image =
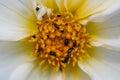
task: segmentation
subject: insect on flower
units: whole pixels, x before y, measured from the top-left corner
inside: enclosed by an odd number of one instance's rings
[[[35,6],[35,12],[37,16],[38,20],[42,20],[42,18],[46,13],[49,17],[52,11],[50,11],[52,10],[46,7],[41,4],[37,4],[33,5]]]

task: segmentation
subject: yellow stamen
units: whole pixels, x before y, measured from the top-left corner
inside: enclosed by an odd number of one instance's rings
[[[86,27],[80,24],[78,21],[74,20],[74,17],[70,14],[65,14],[59,15],[52,13],[49,17],[46,15],[44,15],[42,20],[38,20],[37,22],[38,28],[37,34],[35,34],[26,39],[29,39],[27,40],[34,42],[34,53],[32,54],[38,58],[39,62],[40,66],[41,65],[45,62],[46,62],[51,65],[55,67],[56,70],[61,69],[59,70],[63,70],[66,66],[66,65],[71,64],[74,66],[75,66],[79,58],[83,56],[82,55],[86,54],[86,48],[92,46],[89,43],[89,35],[86,31]]]

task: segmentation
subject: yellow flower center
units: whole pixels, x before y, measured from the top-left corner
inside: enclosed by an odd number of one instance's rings
[[[32,40],[33,42],[34,40],[34,53],[33,53],[38,59],[40,63],[45,62],[51,65],[60,70],[64,69],[67,66],[65,65],[72,64],[74,67],[77,62],[80,56],[81,58],[82,56],[82,55],[86,54],[86,48],[90,46],[89,41],[89,36],[87,32],[86,31],[86,27],[82,25],[77,21],[74,18],[71,14],[61,14],[63,15],[54,14],[52,13],[49,17],[46,15],[44,15],[42,20],[38,20],[37,23],[38,27],[37,34],[31,36]]]

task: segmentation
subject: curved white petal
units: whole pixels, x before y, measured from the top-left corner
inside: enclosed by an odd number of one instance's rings
[[[111,68],[112,66],[114,70],[114,67],[116,71],[117,69],[120,73],[120,67],[119,69],[120,65],[120,61],[119,63],[120,59],[119,56],[120,58],[120,51],[115,51],[103,48],[97,47],[99,48],[94,48],[93,53],[94,54],[90,56],[92,56],[100,61],[102,61],[111,66]]]
[[[98,22],[102,22],[106,20],[109,20],[110,18],[111,17],[117,14],[116,13],[119,9],[120,11],[120,0],[116,0],[116,2],[114,4],[104,11],[101,12],[93,15],[89,18],[89,21]]]
[[[24,42],[0,42],[0,80],[10,80],[8,79],[10,76],[12,71],[19,65],[27,61],[30,61],[34,59],[30,57],[29,56],[30,52],[31,54],[32,48],[31,47],[32,45],[28,43]]]
[[[90,49],[89,55],[90,53],[91,58],[90,58],[86,60],[84,61],[86,62],[79,62],[79,66],[89,75],[91,76],[92,80],[119,80],[120,78],[119,73],[120,75],[120,67],[119,69],[120,65],[120,61],[119,63],[120,60],[119,55],[120,57],[120,52],[117,52],[113,51],[103,48],[96,48],[93,50]]]
[[[29,80],[34,80],[32,79],[39,80],[90,80],[89,76],[81,70],[78,66],[74,67],[67,66],[67,67],[64,72],[52,70],[54,69],[50,67],[46,67],[45,65],[42,67],[39,66],[39,68],[37,65],[34,71],[32,71],[32,73],[29,78]]]
[[[28,80],[64,80],[61,72],[58,71],[59,72],[52,70],[53,69],[48,67],[47,68],[46,67],[47,65],[44,65],[43,67],[41,67],[38,65],[34,69],[32,72],[29,76]],[[45,68],[46,68],[46,69]]]
[[[84,0],[84,1],[77,10],[75,14],[76,14],[76,18],[79,19],[86,18],[96,13],[98,13],[107,9],[117,1],[115,0],[91,0],[93,1],[89,0]]]
[[[66,67],[64,75],[65,75],[64,78],[65,76],[65,80],[90,80],[90,77],[79,68],[77,64],[75,67],[74,67],[70,65]]]
[[[11,1],[5,0],[0,0],[0,25],[1,23],[0,28],[0,40],[18,40],[31,34],[35,32],[36,26],[36,22],[35,24],[36,18],[36,16],[35,16],[33,11],[32,4],[31,0],[9,0]]]
[[[90,43],[94,46],[99,46],[110,49],[118,51],[120,51],[120,38],[106,39],[102,38],[104,39],[96,38]]]
[[[101,20],[97,22],[93,22],[88,24],[87,27],[89,28],[88,31],[89,32],[93,35],[97,36],[93,39],[92,44],[95,46],[101,46],[117,50],[120,50],[120,21],[119,23],[120,19],[120,10],[116,11],[118,12],[113,13],[113,16],[112,14],[107,17],[108,18],[102,18],[105,20],[101,21]]]
[[[67,10],[68,11],[74,13],[84,2],[84,0],[64,0],[65,7]]]
[[[66,9],[65,5],[64,0],[56,0],[56,3],[61,13],[63,13],[67,10]]]
[[[10,80],[27,80],[29,76],[29,75],[33,69],[34,68],[34,64],[32,62],[30,63],[25,63],[17,67],[14,71],[10,77]]]

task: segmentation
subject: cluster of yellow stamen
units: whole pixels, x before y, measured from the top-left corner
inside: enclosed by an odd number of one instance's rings
[[[38,29],[38,30],[37,34],[31,36],[32,39],[33,37],[34,45],[34,55],[39,59],[40,63],[45,62],[52,65],[56,68],[62,70],[68,64],[70,64],[75,65],[79,57],[85,54],[86,52],[86,48],[90,46],[89,41],[89,36],[86,32],[86,27],[82,25],[73,18],[72,15],[68,14],[59,15],[57,14],[53,14],[52,12],[51,16],[44,15],[42,20],[41,21],[37,21]]]

